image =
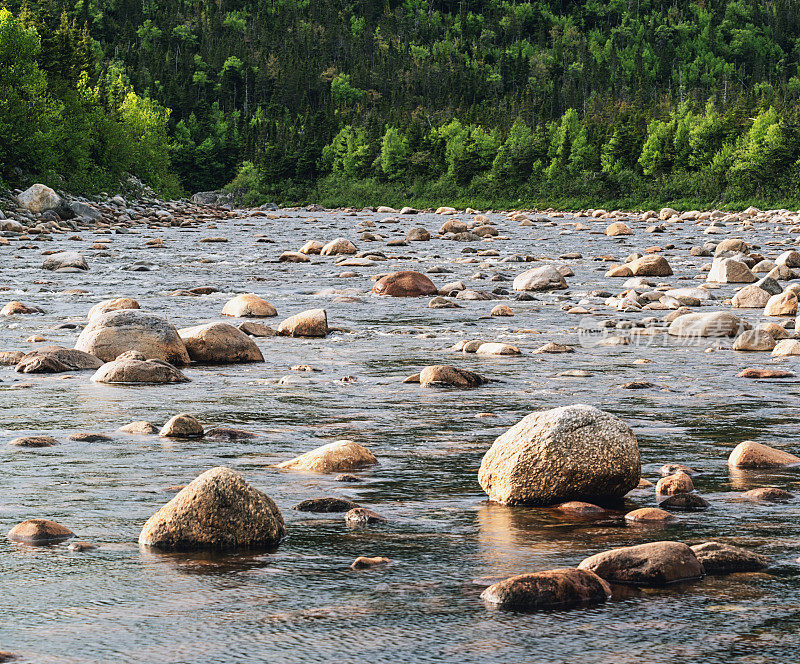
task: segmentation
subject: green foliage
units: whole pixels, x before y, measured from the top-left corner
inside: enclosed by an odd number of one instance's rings
[[[395,127],[387,127],[382,139],[380,152],[379,156],[380,166],[383,173],[389,180],[399,180],[406,172],[408,156],[408,145],[407,141]]]

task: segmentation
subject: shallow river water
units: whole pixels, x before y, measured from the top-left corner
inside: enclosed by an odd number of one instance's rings
[[[2,298],[40,306],[45,314],[8,317],[0,323],[0,350],[28,350],[33,333],[72,348],[80,330],[51,328],[65,322],[84,323],[88,308],[105,298],[130,296],[179,327],[215,320],[232,294],[253,291],[276,305],[280,319],[308,308],[325,307],[330,325],[348,329],[319,340],[261,338],[265,364],[185,368],[192,382],[174,386],[124,387],[90,383],[91,372],[29,376],[0,366],[0,532],[27,518],[52,518],[99,548],[72,554],[66,546],[32,547],[0,540],[0,649],[36,663],[161,662],[284,662],[623,663],[632,662],[772,663],[797,661],[800,633],[800,504],[762,505],[737,500],[736,492],[764,485],[800,491],[800,472],[730,475],[726,458],[736,444],[748,438],[797,453],[798,381],[752,381],[734,377],[745,366],[771,366],[769,353],[733,353],[729,340],[682,344],[666,338],[616,347],[581,346],[574,328],[581,320],[561,309],[596,287],[620,292],[622,280],[603,277],[608,264],[592,257],[610,253],[619,259],[653,244],[676,244],[664,253],[677,274],[653,281],[694,287],[699,266],[711,259],[689,257],[688,248],[709,238],[688,222],[656,237],[643,234],[644,223],[630,222],[637,235],[622,238],[586,231],[574,231],[569,217],[524,228],[500,215],[490,215],[505,239],[466,243],[436,239],[399,248],[360,241],[357,223],[370,218],[387,240],[420,224],[433,232],[449,217],[421,215],[381,225],[382,215],[298,211],[278,221],[261,218],[221,220],[216,228],[135,229],[133,233],[15,242],[0,248]],[[645,478],[656,481],[661,464],[678,461],[696,468],[695,487],[712,505],[707,512],[679,513],[678,523],[660,529],[626,526],[622,512],[601,520],[579,520],[544,509],[506,507],[488,502],[476,479],[481,458],[496,437],[531,411],[572,403],[592,404],[624,418],[638,434]],[[715,538],[768,555],[773,563],[764,573],[711,577],[693,585],[645,591],[588,609],[526,614],[492,611],[478,597],[487,584],[508,575],[576,565],[587,556],[614,547],[667,539],[696,543]],[[287,521],[288,537],[275,551],[221,556],[141,551],[136,542],[142,523],[174,494],[164,491],[218,465],[230,466],[275,500]],[[535,295],[535,301],[507,301],[515,317],[488,318],[495,301],[465,301],[459,309],[428,309],[428,300],[370,296],[371,276],[399,269],[445,268],[452,272],[430,275],[437,286],[459,279],[479,290],[512,286],[474,274],[514,276],[538,263],[498,262],[515,254],[550,258],[578,250],[584,258],[559,261],[573,269],[569,290]],[[278,471],[271,465],[340,438],[368,445],[381,464],[358,474],[364,481],[346,485],[329,476]],[[258,439],[234,442],[171,440],[115,432],[133,419],[161,424],[177,412],[193,412],[205,426],[233,426],[255,432]],[[372,267],[337,268],[335,258],[314,257],[311,264],[279,264],[276,257],[310,239],[329,240],[341,235],[390,257]],[[401,380],[430,364],[455,364],[498,380],[475,390],[427,390]],[[341,514],[309,514],[291,510],[299,500],[328,495],[349,498],[389,518],[385,525],[348,529]],[[42,271],[42,251],[58,247],[83,251],[91,267],[85,274]],[[457,341],[472,338],[511,343],[523,350],[520,357],[479,357],[447,350]],[[44,449],[9,448],[7,440],[33,434],[53,435],[60,444]],[[348,567],[357,555],[388,556],[389,567],[357,572]],[[539,356],[530,352],[548,341],[575,344],[576,353]],[[597,320],[637,320],[649,314],[620,314],[596,299]],[[625,509],[656,505],[652,488],[632,491]],[[67,436],[84,430],[112,434],[110,443],[73,442]],[[204,285],[220,289],[208,297],[173,297],[170,291]],[[773,238],[767,229],[738,236],[756,244]],[[362,302],[337,302],[325,288],[359,296]],[[498,250],[498,258],[461,253],[465,247]],[[650,390],[620,389],[634,379],[657,384]],[[587,369],[589,377],[556,376],[567,369]],[[88,249],[102,236],[111,241],[106,252]],[[162,236],[166,249],[146,249],[144,242]],[[319,373],[289,371],[298,364],[313,365]],[[147,261],[151,271],[129,271],[135,261]],[[199,243],[209,235],[227,237],[228,243]],[[765,246],[760,251],[773,257],[783,249]],[[727,298],[735,289],[725,286],[714,293]],[[730,308],[712,302],[700,311]],[[359,277],[338,277],[351,268]]]

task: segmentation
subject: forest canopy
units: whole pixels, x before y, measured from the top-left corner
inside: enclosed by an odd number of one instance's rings
[[[6,3],[0,15],[0,178],[9,183],[38,179],[85,192],[98,191],[130,172],[165,194],[231,187],[250,200],[300,201],[320,197],[342,203],[365,203],[383,196],[433,201],[445,197],[511,204],[520,201],[570,204],[684,199],[720,203],[760,199],[777,203],[797,200],[800,151],[800,0],[609,1],[415,0],[358,1],[264,0],[163,0],[46,0]]]

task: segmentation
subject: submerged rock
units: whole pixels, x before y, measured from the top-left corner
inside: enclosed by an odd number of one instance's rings
[[[44,519],[29,519],[18,524],[11,529],[7,535],[10,540],[24,543],[32,545],[46,545],[61,542],[74,536],[73,532],[67,528],[53,521]]]
[[[15,368],[16,373],[56,373],[79,370],[96,369],[103,365],[102,361],[93,355],[77,350],[56,346],[46,346],[27,353],[19,361]]]
[[[293,509],[304,512],[323,513],[330,513],[347,512],[358,507],[358,505],[352,501],[340,498],[332,497],[325,497],[323,498],[307,499],[295,505]]]
[[[720,575],[742,572],[752,572],[761,570],[769,565],[769,558],[736,546],[715,542],[707,542],[702,544],[695,545],[690,548],[702,565],[707,574]]]
[[[800,463],[800,457],[791,454],[754,441],[744,441],[736,446],[729,456],[728,465],[733,468],[744,469],[753,469],[776,468]]]
[[[608,582],[615,583],[650,586],[660,586],[675,582],[700,579],[705,573],[703,566],[689,547],[683,543],[671,541],[662,541],[614,549],[591,556],[580,563],[579,568],[592,571]]]
[[[128,352],[121,355],[116,359],[101,366],[90,379],[94,382],[112,384],[169,384],[189,382],[189,378],[184,375],[181,371],[169,363],[159,360],[145,360],[143,355],[133,352]]]
[[[463,388],[468,388],[480,386],[488,382],[486,378],[474,372],[458,368],[448,365],[432,365],[424,368],[419,375],[419,380],[421,387],[442,387],[447,386]]]
[[[270,317],[277,316],[277,310],[272,304],[256,295],[251,293],[237,295],[226,303],[222,310],[222,315],[233,317]]]
[[[182,413],[172,417],[162,428],[159,432],[159,436],[163,437],[186,438],[199,438],[204,436],[204,431],[202,425],[194,416],[187,413]]]
[[[530,414],[497,439],[483,458],[478,476],[481,486],[491,499],[504,504],[548,505],[570,500],[603,501],[618,499],[637,486],[640,476],[641,462],[635,435],[626,423],[614,416],[587,405],[572,405]]]
[[[514,576],[489,586],[481,595],[481,599],[489,604],[501,609],[520,611],[527,611],[566,608],[602,603],[611,597],[611,589],[607,582],[592,571],[581,569],[564,568]]]
[[[353,441],[342,440],[329,443],[288,461],[277,464],[278,468],[320,473],[327,473],[358,469],[379,463],[374,455],[366,448]]]
[[[165,550],[226,549],[271,547],[277,545],[285,535],[285,525],[281,514],[274,502],[265,494],[249,485],[239,474],[225,467],[217,467],[203,473],[184,488],[146,522],[139,536],[139,545]]]
[[[392,297],[416,297],[430,295],[436,295],[438,291],[433,282],[425,275],[421,273],[413,271],[400,271],[385,275],[376,281],[372,288],[372,292],[380,295],[384,295]]]

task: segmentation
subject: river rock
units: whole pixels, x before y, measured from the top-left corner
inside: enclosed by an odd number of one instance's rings
[[[127,433],[137,435],[154,435],[159,431],[157,427],[151,423],[146,421],[134,421],[119,428],[118,430]]]
[[[10,540],[32,545],[46,545],[61,542],[74,536],[73,532],[67,528],[53,521],[44,519],[29,519],[16,525],[9,531],[7,535]]]
[[[310,240],[303,245],[300,249],[299,252],[306,255],[319,255],[325,245],[321,242],[313,240]]]
[[[615,583],[649,586],[660,586],[675,582],[700,579],[705,573],[703,567],[691,549],[683,543],[671,541],[662,541],[614,549],[591,556],[580,563],[579,568],[593,571],[608,582]]]
[[[530,414],[498,438],[483,458],[478,476],[481,486],[492,500],[505,504],[549,505],[570,500],[603,501],[618,499],[637,486],[640,476],[641,462],[635,435],[626,423],[614,416],[587,405],[572,405]]]
[[[756,329],[754,330],[746,330],[736,337],[732,346],[733,350],[742,351],[770,351],[774,349],[776,342],[772,335],[763,330]]]
[[[488,382],[486,378],[474,372],[458,368],[448,365],[432,365],[424,368],[419,375],[419,380],[421,387],[449,387],[469,388],[479,386]]]
[[[164,361],[153,359],[145,359],[143,354],[133,352],[127,352],[100,367],[91,378],[93,382],[109,384],[169,384],[189,382],[189,378],[184,375],[179,369]]]
[[[432,295],[438,294],[437,288],[427,276],[421,273],[413,271],[400,271],[385,275],[376,281],[372,289],[373,293],[394,297],[414,297]]]
[[[187,413],[182,413],[171,417],[159,432],[159,437],[190,438],[199,438],[204,436],[204,431],[202,425],[194,416]]]
[[[720,283],[751,283],[757,281],[758,279],[744,262],[731,258],[718,258],[713,261],[711,270],[708,275],[706,281]]]
[[[38,307],[26,305],[19,301],[11,301],[4,306],[0,311],[0,315],[6,316],[9,315],[25,315],[37,313],[42,313],[42,309]]]
[[[787,452],[753,441],[743,441],[737,445],[731,453],[728,460],[729,467],[740,469],[757,469],[778,468],[789,465],[800,463],[800,458]]]
[[[735,337],[743,331],[751,329],[751,325],[743,319],[729,312],[720,311],[705,313],[691,313],[682,315],[674,319],[667,330],[668,334],[672,336],[688,338],[699,337]]]
[[[610,237],[619,236],[628,236],[633,235],[633,232],[628,225],[623,222],[615,222],[606,227],[605,234]]]
[[[106,362],[110,362],[123,353],[131,350],[140,352],[148,359],[158,359],[174,365],[184,365],[190,362],[189,355],[176,329],[163,318],[137,310],[125,309],[99,315],[92,319],[81,333],[75,346],[76,349],[92,354]]]
[[[659,507],[666,510],[691,511],[703,511],[709,508],[710,504],[703,498],[695,493],[677,493],[677,494],[661,497],[663,496],[657,495]]]
[[[303,500],[292,508],[298,511],[317,513],[333,513],[346,512],[359,506],[352,501],[340,498],[332,497],[319,498]]]
[[[270,317],[277,316],[277,310],[272,304],[256,295],[251,293],[237,295],[226,303],[222,310],[222,315],[233,317]]]
[[[257,548],[276,546],[286,533],[283,517],[275,504],[267,495],[251,486],[237,473],[225,467],[216,467],[203,473],[184,488],[146,522],[139,536],[139,544],[163,550],[175,550]]]
[[[13,366],[19,363],[26,354],[21,351],[4,351],[0,353],[0,366]]]
[[[769,565],[770,561],[768,557],[747,550],[739,547],[713,541],[691,546],[691,549],[705,570],[706,574],[717,575],[722,575],[740,572],[754,572],[763,569]]]
[[[800,342],[796,339],[789,339],[791,338],[778,341],[772,351],[771,355],[775,357],[783,357],[796,356],[800,355]]]
[[[85,271],[89,269],[85,257],[77,251],[62,251],[46,257],[42,265],[42,269],[54,271],[63,271],[68,269]]]
[[[128,309],[139,309],[140,305],[135,299],[123,297],[105,300],[93,306],[89,311],[87,317],[90,320],[99,315],[112,311]]]
[[[771,297],[770,298],[764,308],[764,316],[793,316],[797,313],[798,307],[798,298],[794,291],[788,290]]]
[[[682,470],[671,475],[661,478],[656,485],[656,493],[663,495],[672,495],[680,493],[691,493],[694,489],[693,481],[690,476]]]
[[[243,332],[233,326],[226,323],[209,323],[188,328],[184,328],[178,331],[192,361],[207,364],[222,364],[256,362],[263,362],[264,358],[258,346]]]
[[[369,569],[389,564],[392,561],[386,557],[372,557],[358,556],[350,566],[353,570],[360,570]]]
[[[761,287],[757,284],[751,284],[739,290],[732,298],[732,305],[736,308],[761,308],[765,307],[771,296],[769,292]]]
[[[320,473],[326,473],[339,472],[358,469],[377,464],[377,459],[368,449],[353,441],[343,440],[329,443],[290,460],[277,464],[278,468]]]
[[[473,352],[480,355],[520,355],[521,351],[516,347],[512,345],[498,342],[487,342],[485,343],[479,343]],[[465,345],[464,352],[470,352]]]
[[[93,355],[77,350],[56,346],[46,346],[25,354],[16,366],[15,371],[21,373],[56,373],[79,370],[96,369],[102,366],[103,362]]]
[[[37,213],[41,213],[50,210],[59,210],[63,205],[63,199],[52,189],[42,184],[34,184],[17,197],[20,206],[30,212]]]
[[[295,337],[325,337],[329,331],[327,320],[327,315],[325,309],[311,309],[292,316],[280,323],[277,330],[279,335]]]
[[[387,519],[374,511],[361,507],[357,507],[348,511],[345,515],[344,519],[346,524],[350,526],[363,526],[368,524],[383,523],[387,521]]]
[[[340,237],[333,240],[324,245],[320,253],[323,256],[344,255],[355,254],[357,251],[356,247],[349,240]]]
[[[677,520],[675,516],[662,509],[650,507],[645,507],[628,512],[625,516],[626,522],[641,524],[659,524],[675,522]]]
[[[544,265],[526,271],[517,276],[513,282],[513,289],[517,291],[541,291],[561,289],[566,289],[568,286],[563,275],[559,272],[557,268],[551,265]]]
[[[9,446],[31,448],[41,448],[54,446],[58,444],[56,439],[51,436],[43,435],[37,435],[33,436],[26,436],[15,438],[8,443]]]
[[[788,501],[793,498],[793,494],[785,490],[773,487],[762,487],[743,492],[740,497],[746,500],[765,502],[770,502],[783,503]]]
[[[489,604],[501,609],[517,611],[530,611],[565,608],[603,603],[611,597],[611,589],[607,582],[590,570],[563,568],[535,573],[513,576],[490,586],[481,594],[481,599]]]
[[[662,256],[650,254],[641,257],[632,261],[627,264],[633,276],[642,276],[646,277],[659,276],[657,277],[673,275],[673,271],[667,260]]]

